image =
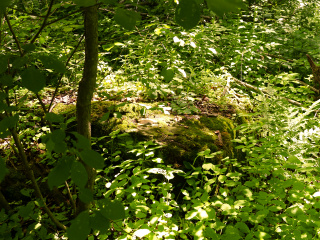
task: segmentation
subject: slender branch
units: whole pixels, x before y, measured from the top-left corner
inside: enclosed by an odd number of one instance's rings
[[[68,195],[70,199],[70,201],[74,210],[75,213],[76,211],[76,205],[74,200],[73,200],[71,192],[68,184],[66,180],[65,183],[65,185],[67,189]]]
[[[46,204],[45,200],[42,194],[38,184],[35,178],[33,171],[29,165],[27,157],[25,152],[15,128],[10,129],[10,130],[14,140],[23,164],[26,170],[26,172],[33,185],[35,192],[36,196],[39,198],[43,205],[43,207],[45,211],[53,222],[59,229],[66,230],[66,226],[61,223],[53,214],[49,208]]]
[[[260,93],[262,92],[266,94],[269,94],[268,91],[261,89],[257,87],[253,86],[249,84],[239,80],[233,77],[232,78],[233,80],[239,84],[242,85],[247,88],[255,91],[256,92]],[[280,95],[280,98],[284,99],[293,104],[298,106],[302,106],[302,103],[296,101],[285,97],[281,97]]]
[[[5,18],[11,33],[15,41],[19,51],[20,55],[23,56],[23,54],[24,54],[19,41],[13,29],[9,19],[6,13],[4,13]]]
[[[63,74],[61,74],[58,80],[58,82],[53,95],[52,96],[51,100],[50,101],[49,107],[48,108],[50,112],[50,110],[52,105],[57,94],[59,88],[61,84],[61,79],[62,81]],[[66,62],[65,65],[67,67],[71,59],[79,47],[81,43],[84,38],[84,33],[79,40],[78,43],[71,53]]]
[[[33,38],[32,39],[30,43],[32,43],[30,44],[34,43],[44,28],[45,28],[46,24],[47,21],[51,13],[52,5],[53,7],[54,0],[51,0],[49,6],[47,13],[40,28]]]
[[[46,23],[46,26],[53,24],[68,17],[73,15],[74,14],[79,13],[77,12],[82,12],[83,10],[84,9],[79,9],[71,13],[59,18],[55,20],[49,21],[51,22]]]
[[[312,86],[311,86],[308,84],[304,82],[297,79],[294,80],[296,81],[303,85],[308,87],[309,88],[313,91],[319,94],[320,91]]]

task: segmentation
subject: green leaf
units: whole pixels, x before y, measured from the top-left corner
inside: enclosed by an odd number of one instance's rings
[[[200,20],[200,10],[199,6],[197,2],[193,0],[180,0],[175,12],[175,19],[178,24],[187,30],[188,30],[196,26]]]
[[[85,151],[80,152],[81,159],[87,164],[92,167],[96,169],[102,169],[104,166],[104,160],[102,156],[98,153],[96,151],[89,149],[83,150]]]
[[[45,118],[48,121],[52,123],[59,123],[63,122],[64,119],[62,115],[57,114],[50,112],[48,113],[46,113]]]
[[[28,61],[28,58],[24,56],[25,57],[18,57],[13,60],[12,64],[12,68],[14,69],[18,69],[26,65]]]
[[[83,211],[85,212],[82,212],[72,221],[71,226],[67,229],[68,239],[71,240],[85,240],[87,239],[89,234],[90,234],[91,229],[89,224],[90,216],[89,218],[89,214],[87,211]]]
[[[50,172],[48,176],[48,184],[50,189],[51,189],[55,186],[57,187],[61,185],[68,179],[70,175],[70,171],[74,161],[75,161],[75,158],[72,156],[66,156],[62,158],[61,158],[58,163]]]
[[[117,0],[100,0],[102,3],[107,4],[111,4],[112,5],[117,3]]]
[[[0,137],[4,138],[5,137],[9,135],[11,133],[8,130],[16,125],[19,119],[19,115],[15,114],[17,115],[15,115],[11,117],[7,117],[0,121]]]
[[[39,56],[39,58],[43,64],[45,68],[54,70],[55,71],[59,73],[64,73],[66,71],[66,67],[65,66],[57,57],[50,55],[42,55],[44,56]]]
[[[247,8],[243,1],[241,0],[206,0],[208,5],[209,9],[216,13],[218,16],[223,17],[224,14],[228,12],[239,12],[239,9],[245,9]]]
[[[46,83],[46,81],[44,75],[37,69],[33,67],[30,67],[23,71],[21,75],[22,81],[22,85],[32,92],[37,93],[45,87]]]
[[[96,1],[94,0],[73,0],[74,3],[82,7],[87,7],[95,5]]]
[[[8,66],[8,62],[9,56],[7,55],[1,54],[0,57],[0,74],[2,74],[6,71]]]
[[[2,16],[2,15],[6,10],[7,7],[11,4],[12,0],[1,0],[0,3],[0,16]],[[1,63],[1,59],[0,61]]]
[[[7,173],[7,171],[6,164],[4,159],[0,157],[0,182],[2,181]]]
[[[12,76],[8,75],[3,75],[5,76],[0,77],[0,85],[4,86],[8,86],[9,87],[13,85],[13,80]]]
[[[296,164],[300,164],[301,162],[296,156],[292,155],[290,157],[289,155],[287,162]]]
[[[248,226],[243,222],[237,222],[235,225],[235,227],[239,229],[242,233],[250,233],[250,230]]]
[[[100,120],[102,122],[108,120],[110,116],[110,112],[109,111],[103,115]]]
[[[202,165],[202,168],[205,170],[211,170],[209,169],[214,170],[214,166],[215,167],[212,163],[206,163]]]
[[[111,220],[117,220],[124,219],[125,215],[124,207],[122,203],[118,201],[111,201],[108,199],[103,199],[98,202],[101,212],[101,214],[105,217]]]
[[[76,132],[72,132],[72,133],[77,139],[76,143],[75,141],[74,144],[75,146],[78,150],[79,151],[87,149],[90,149],[91,146],[90,143],[89,139],[88,139],[82,135],[81,135]]]
[[[65,132],[63,130],[59,129],[57,130],[55,130],[51,133],[50,138],[54,144],[53,149],[56,153],[62,153],[66,152],[67,148],[67,145],[65,141],[64,141],[66,136]]]
[[[168,83],[169,82],[173,79],[174,75],[174,70],[169,68],[167,69],[163,69],[161,72],[161,76],[163,76],[165,81]]]
[[[114,18],[117,24],[118,24],[126,29],[130,31],[133,30],[136,24],[136,22],[140,20],[141,16],[136,12],[124,9],[118,8],[116,11]]]
[[[75,184],[81,188],[84,188],[88,180],[88,176],[85,167],[78,161],[74,161],[76,162],[73,162],[71,170],[71,178],[74,182]]]
[[[89,203],[93,201],[93,194],[91,190],[86,188],[81,188],[80,190],[79,197],[81,201],[85,203]]]
[[[30,216],[35,206],[34,202],[30,201],[32,202],[29,202],[26,206],[22,206],[19,210],[18,213],[21,217],[25,218],[29,216]]]
[[[101,233],[99,234],[106,234],[108,231],[110,227],[110,220],[106,218],[98,211],[94,211],[94,214],[90,216],[90,225],[93,230],[97,230]]]
[[[35,50],[36,48],[35,44],[26,44],[22,46],[23,50],[26,52],[31,52]]]

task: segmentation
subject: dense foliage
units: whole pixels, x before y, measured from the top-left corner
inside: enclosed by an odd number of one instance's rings
[[[0,138],[0,239],[319,239],[319,145],[320,129],[318,117],[320,86],[305,54],[319,60],[318,47],[320,40],[316,34],[320,25],[319,5],[317,1],[263,0],[249,1],[231,0],[219,5],[218,1],[209,0],[151,1],[120,1],[104,0],[99,3],[99,59],[95,101],[117,101],[116,105],[102,116],[101,122],[123,117],[117,109],[130,101],[151,102],[171,108],[173,114],[193,115],[199,113],[196,102],[207,101],[225,107],[232,105],[237,110],[235,135],[232,141],[238,154],[234,158],[226,157],[223,152],[208,149],[199,152],[197,157],[178,166],[167,162],[162,156],[159,145],[151,141],[134,141],[121,131],[113,131],[108,135],[94,136],[91,140],[75,131],[75,117],[51,112],[57,102],[73,103],[83,74],[85,52],[83,18],[82,11],[96,2],[79,0],[69,1],[4,1],[0,2]],[[96,170],[94,192],[88,188],[88,166]],[[79,202],[92,203],[87,211],[77,211]],[[145,115],[146,109],[141,109],[141,115]]]

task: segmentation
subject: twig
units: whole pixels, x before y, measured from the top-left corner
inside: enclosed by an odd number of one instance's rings
[[[257,87],[253,86],[249,84],[239,80],[233,77],[232,78],[233,80],[239,84],[242,85],[247,88],[255,91],[256,92],[260,93],[262,92],[266,94],[269,94],[268,91],[261,89],[260,89]],[[302,104],[301,103],[291,99],[285,97],[281,97],[280,95],[280,98],[284,99],[293,104],[298,106],[302,106]]]
[[[67,189],[68,195],[70,199],[70,201],[74,210],[75,213],[76,211],[76,205],[74,200],[73,200],[71,192],[68,184],[66,180],[65,183],[65,185]]]
[[[4,13],[5,18],[11,33],[15,41],[19,51],[20,55],[23,56],[23,54],[24,54],[19,41],[14,31],[13,30],[12,26],[8,17],[6,13]]]
[[[49,112],[53,109],[51,108],[58,91],[59,88],[61,84],[61,79],[62,81],[63,74],[61,74],[58,80],[58,82],[53,95],[52,96],[48,109],[49,109]],[[71,59],[77,50],[81,43],[84,38],[84,33],[79,40],[78,43],[71,53],[66,62],[65,65],[67,67]]]
[[[53,4],[54,0],[51,0],[49,6],[46,16],[45,16],[42,24],[40,28],[33,38],[32,39],[30,43],[32,43],[30,44],[34,43],[42,31],[46,26],[46,23],[51,13],[51,11]]]

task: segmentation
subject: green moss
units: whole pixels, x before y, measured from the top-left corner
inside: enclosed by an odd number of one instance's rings
[[[218,161],[223,157],[229,156],[231,158],[237,157],[232,140],[236,137],[233,121],[223,116],[214,117],[202,116],[193,116],[185,117],[179,122],[174,121],[175,116],[163,114],[161,111],[146,111],[144,116],[140,115],[144,107],[138,104],[130,103],[125,104],[109,101],[105,102],[92,102],[92,135],[97,137],[106,135],[115,130],[119,129],[123,132],[128,132],[130,135],[130,141],[137,141],[152,140],[162,145],[161,153],[166,163],[183,165],[184,161],[192,163],[199,152],[209,148],[211,152],[222,151],[223,154],[212,161]],[[64,114],[69,117],[75,115],[75,105],[70,105],[55,109],[55,112]],[[138,124],[139,119],[146,117],[149,119],[154,119],[158,122],[157,126],[144,125]],[[103,122],[99,121],[106,112],[110,112],[110,118]],[[114,112],[120,112],[122,116],[119,118],[112,117]]]

